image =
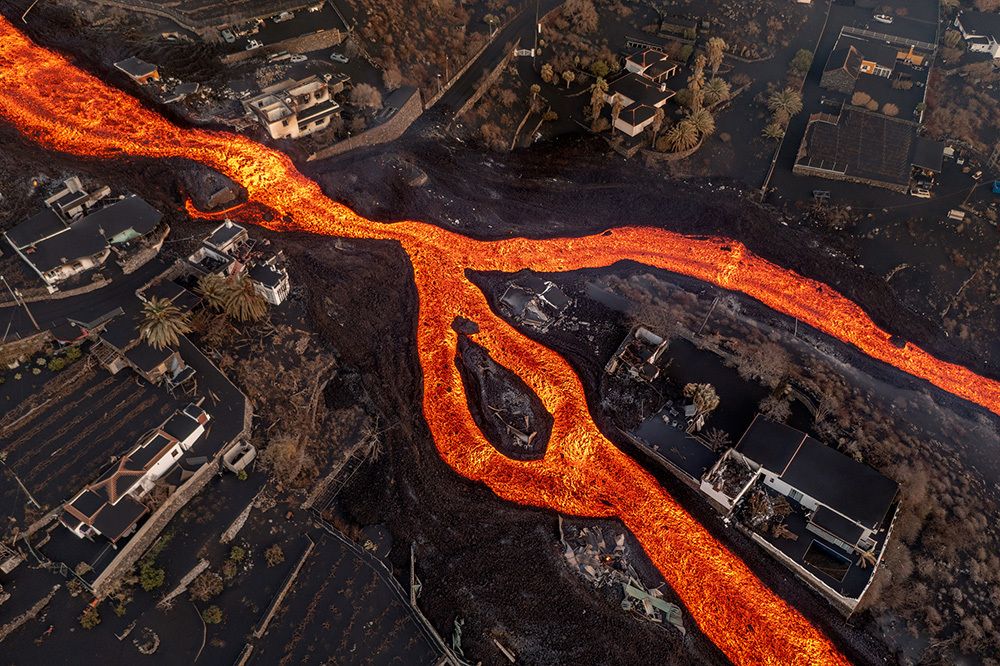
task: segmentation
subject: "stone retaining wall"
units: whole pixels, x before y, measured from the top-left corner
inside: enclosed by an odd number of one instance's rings
[[[370,128],[361,133],[322,149],[309,156],[307,161],[311,161],[328,158],[357,148],[390,142],[402,135],[408,128],[421,114],[423,110],[419,90],[414,89],[408,100],[399,109],[394,115],[383,123]]]
[[[331,29],[307,34],[266,45],[250,51],[243,51],[227,55],[220,58],[222,63],[229,64],[242,61],[257,56],[276,53],[283,51],[295,52],[305,52],[319,50],[339,45],[344,40],[344,33],[337,29]]]
[[[129,570],[141,557],[172,518],[188,501],[202,489],[219,469],[219,460],[213,460],[200,469],[174,492],[125,545],[112,562],[96,580],[91,587],[96,597],[102,598],[112,582]]]
[[[497,80],[504,70],[510,63],[520,45],[520,38],[514,44],[511,50],[489,74],[473,94],[458,111],[455,115],[456,119],[467,111],[479,100],[489,87]]]

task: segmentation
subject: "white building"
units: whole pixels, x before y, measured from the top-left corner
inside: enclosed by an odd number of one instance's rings
[[[973,52],[981,52],[988,53],[994,58],[1000,57],[1000,44],[997,39],[1000,35],[1000,14],[967,10],[959,13],[955,18],[954,25],[960,32],[969,50]]]
[[[95,482],[82,490],[64,505],[59,521],[80,538],[91,538],[98,535],[103,536],[113,543],[130,534],[139,520],[149,511],[141,501],[153,488],[156,482],[172,470],[185,452],[189,451],[205,432],[205,426],[211,417],[198,406],[191,404],[172,416],[158,428],[143,438],[140,443],[108,470]]]
[[[298,81],[290,79],[263,89],[261,94],[242,102],[246,113],[255,117],[273,139],[299,138],[316,132],[328,126],[331,118],[339,112],[340,105],[332,99],[328,84],[315,75]]]

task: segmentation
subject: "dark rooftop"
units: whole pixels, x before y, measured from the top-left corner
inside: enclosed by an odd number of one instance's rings
[[[635,102],[655,107],[673,96],[674,92],[670,90],[661,91],[659,86],[653,83],[641,75],[633,72],[629,72],[609,84],[608,95],[620,94]]]
[[[908,185],[911,173],[911,155],[917,127],[914,123],[851,107],[845,107],[838,118],[816,115],[809,122],[795,165],[833,171],[862,179],[897,185]]]
[[[855,80],[859,76],[862,57],[854,46],[843,46],[833,50],[829,57],[824,71],[834,71],[839,69],[843,69],[849,73]]]
[[[162,430],[171,436],[181,441],[185,440],[188,437],[201,425],[195,420],[181,412],[177,412],[162,426]]]
[[[11,244],[19,249],[23,249],[46,238],[66,231],[68,227],[53,210],[47,208],[8,230],[5,234]]]
[[[1000,35],[1000,14],[989,12],[981,12],[969,10],[965,10],[960,13],[957,18],[965,32],[971,35],[986,36],[992,37],[996,40]]]
[[[224,248],[230,242],[242,233],[246,231],[243,227],[237,224],[228,221],[221,225],[204,241],[219,248]]]
[[[860,539],[864,531],[862,527],[824,506],[820,506],[812,516],[811,522],[850,545],[856,545]]]
[[[850,517],[873,529],[882,521],[898,490],[898,484],[870,467],[859,462],[808,436],[780,478],[788,484],[842,514]]]
[[[73,223],[71,228],[86,232],[108,240],[131,229],[141,236],[153,230],[162,219],[164,215],[138,196],[131,195],[99,210],[94,211],[80,220]]]
[[[91,490],[87,489],[82,492],[77,498],[70,503],[70,506],[84,516],[93,517],[100,509],[107,500]]]
[[[899,49],[888,44],[869,42],[859,46],[864,60],[877,63],[879,65],[893,70],[896,62]]]
[[[161,364],[167,361],[175,352],[168,347],[158,350],[154,348],[146,342],[142,342],[125,352],[126,358],[143,372],[148,373],[156,368]]]
[[[626,106],[619,114],[619,118],[623,121],[634,127],[639,125],[655,116],[655,108],[644,104],[636,104]]]
[[[256,264],[249,272],[250,277],[254,280],[272,288],[276,287],[280,282],[283,276],[277,269],[270,265],[266,264]]]
[[[100,335],[101,339],[119,351],[123,351],[139,338],[139,333],[137,323],[127,316],[119,316],[109,322]]]
[[[97,517],[93,522],[93,526],[103,535],[113,542],[119,539],[147,512],[147,508],[130,496],[126,496],[115,505],[107,504],[99,513]]]
[[[135,77],[140,77],[147,76],[156,71],[157,67],[134,56],[115,63],[115,67],[129,75]]]
[[[737,451],[775,474],[780,476],[807,435],[786,425],[772,421],[758,414],[735,447]]]
[[[944,147],[943,143],[920,137],[915,137],[914,144],[912,163],[915,166],[937,173],[941,172],[943,165],[943,155]]]
[[[145,471],[164,450],[174,445],[176,443],[168,437],[158,432],[150,439],[130,453],[128,456],[130,462],[129,468],[135,470],[141,470]]]

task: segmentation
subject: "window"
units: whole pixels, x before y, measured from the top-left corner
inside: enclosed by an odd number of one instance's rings
[[[789,493],[789,497],[793,500],[800,503],[804,495],[800,492],[796,490],[792,489]]]
[[[175,449],[171,451],[171,456],[174,458],[178,457],[179,453],[179,452]]]
[[[288,126],[288,120],[283,120],[282,123],[283,126],[286,127]]]

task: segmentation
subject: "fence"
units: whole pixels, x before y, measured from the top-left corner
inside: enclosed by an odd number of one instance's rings
[[[410,88],[411,92],[405,101],[399,106],[397,111],[386,121],[339,142],[321,149],[308,157],[306,161],[311,161],[328,158],[360,147],[380,144],[391,141],[399,137],[421,114],[423,110],[419,91],[415,88]],[[406,94],[404,89],[400,89],[388,97],[387,103],[393,99],[393,95]]]

